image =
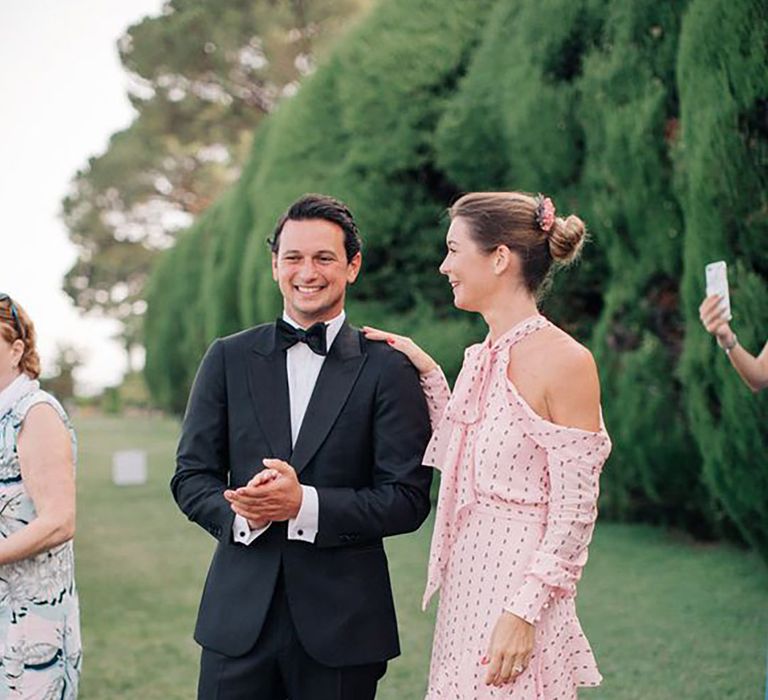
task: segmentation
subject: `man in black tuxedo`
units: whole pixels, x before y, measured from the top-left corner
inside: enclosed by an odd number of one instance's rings
[[[428,413],[416,372],[404,356],[386,344],[371,342],[344,320],[345,287],[355,281],[361,266],[361,242],[351,213],[343,203],[324,195],[306,195],[292,205],[278,223],[271,243],[273,273],[285,301],[283,318],[213,342],[201,363],[188,401],[171,489],[181,511],[219,540],[204,588],[195,633],[202,650],[198,698],[202,700],[366,700],[373,697],[388,660],[400,652],[383,537],[416,530],[428,515],[431,472],[420,463],[429,437]]]

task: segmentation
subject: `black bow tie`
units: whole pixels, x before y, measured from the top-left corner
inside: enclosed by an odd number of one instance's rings
[[[323,356],[327,355],[326,338],[326,324],[322,322],[317,322],[307,329],[297,328],[286,322],[282,318],[278,318],[276,322],[277,336],[280,349],[287,349],[300,342],[306,343],[311,350],[315,353]]]

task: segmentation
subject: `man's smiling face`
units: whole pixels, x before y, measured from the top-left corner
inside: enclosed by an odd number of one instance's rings
[[[335,223],[321,219],[299,220],[287,219],[280,234],[278,252],[272,255],[273,278],[277,281],[284,300],[285,311],[298,323],[305,327],[319,321],[328,321],[340,314],[344,307],[346,285],[354,282],[360,270],[361,254],[357,253],[351,260],[347,261],[342,228]]]

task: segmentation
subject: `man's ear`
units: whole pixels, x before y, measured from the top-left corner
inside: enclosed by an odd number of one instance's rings
[[[362,253],[358,251],[348,263],[347,270],[347,280],[348,284],[353,284],[356,280],[360,272],[362,261]]]
[[[277,254],[273,252],[272,255],[272,265],[271,263],[272,271],[272,276],[274,281],[278,281],[277,266]]]

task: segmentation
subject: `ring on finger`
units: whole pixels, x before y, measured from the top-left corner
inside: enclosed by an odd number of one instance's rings
[[[525,670],[525,666],[521,665],[522,664],[518,664],[514,666],[513,667],[513,671],[518,674],[523,672]]]

